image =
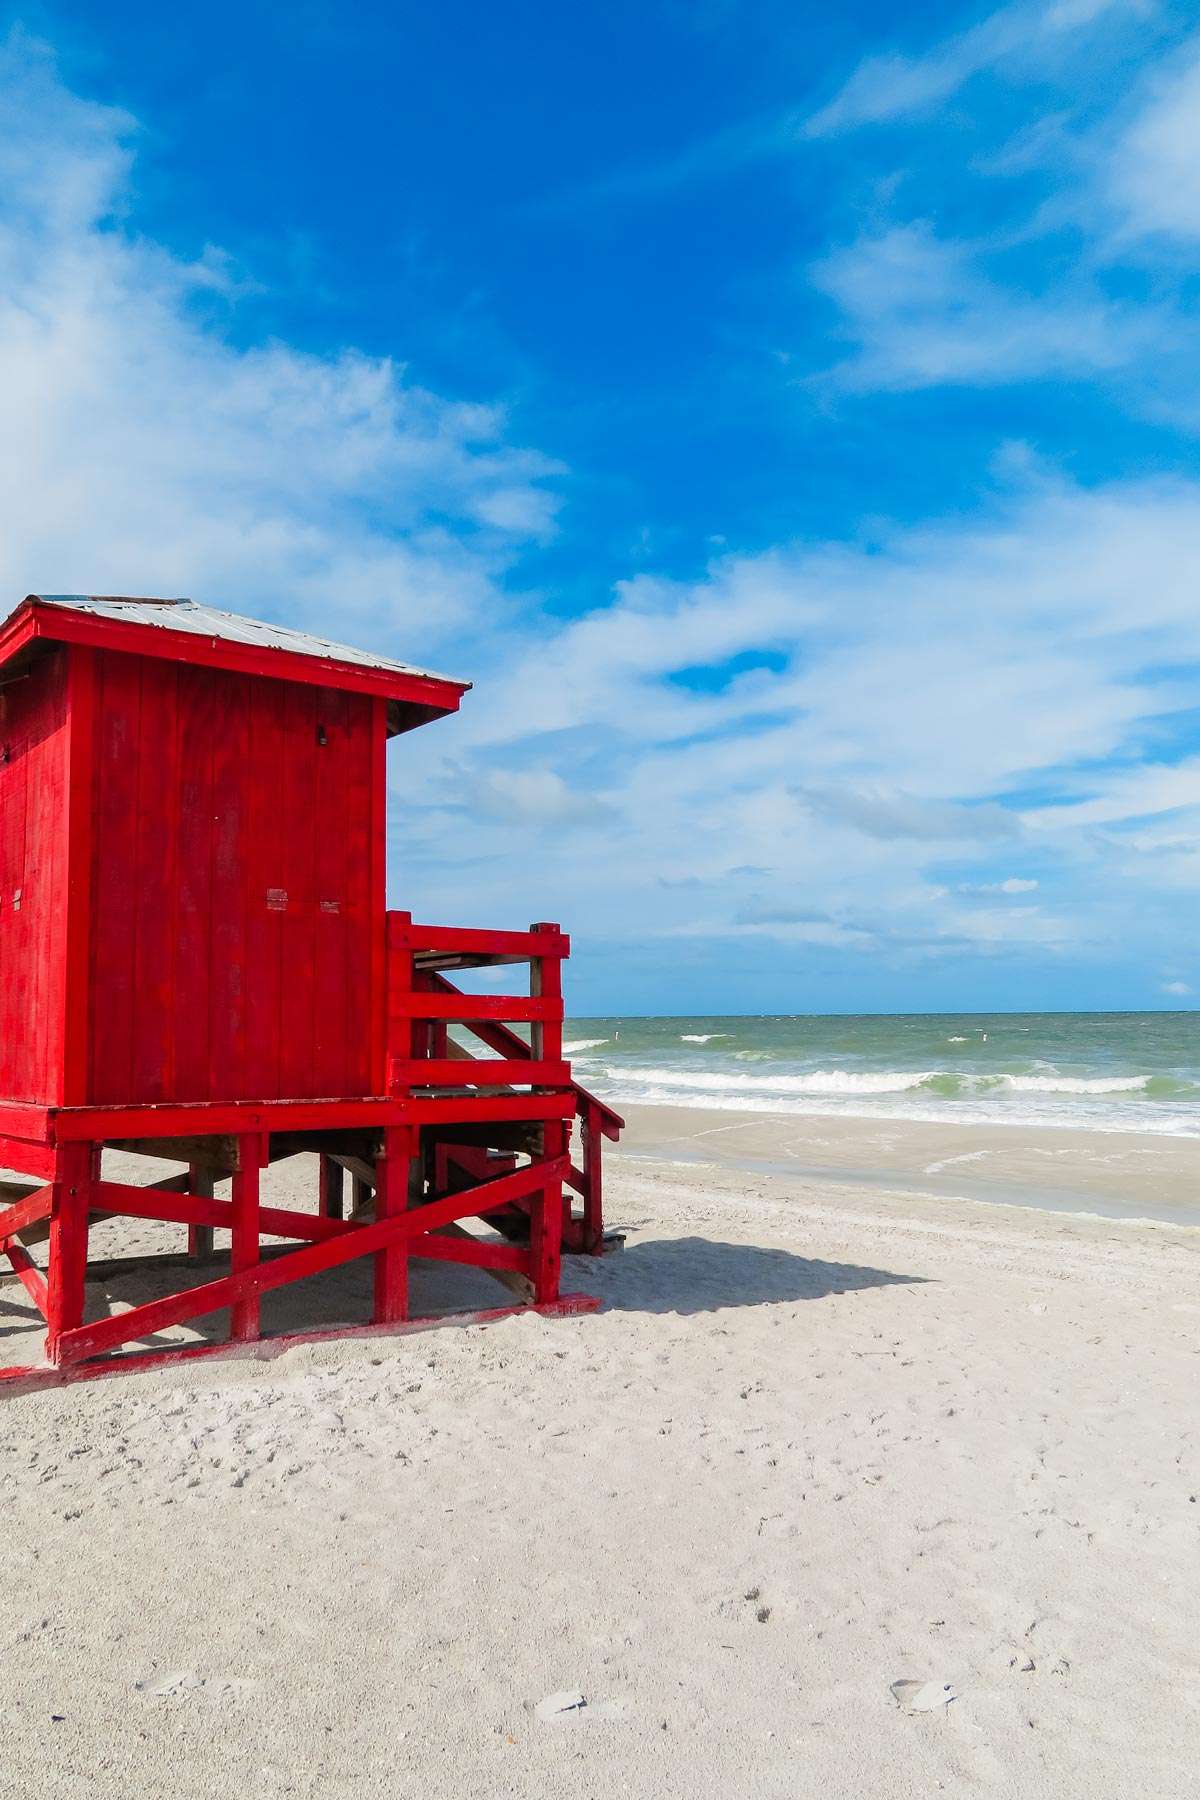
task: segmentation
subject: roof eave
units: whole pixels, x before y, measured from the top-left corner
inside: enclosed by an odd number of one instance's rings
[[[375,695],[397,704],[389,709],[389,730],[404,731],[456,710],[471,684],[441,677],[388,669],[274,647],[250,645],[230,639],[163,631],[145,624],[78,611],[57,603],[49,606],[30,595],[0,627],[0,668],[35,641],[65,642],[226,669],[233,672]]]

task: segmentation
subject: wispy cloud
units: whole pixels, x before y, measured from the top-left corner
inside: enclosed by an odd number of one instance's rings
[[[1120,8],[1139,11],[1126,0],[1023,0],[999,9],[968,29],[939,41],[917,57],[896,53],[871,56],[861,63],[838,94],[807,121],[806,135],[816,137],[918,114],[949,98],[976,74],[1000,66],[1013,63],[1029,74],[1044,58],[1056,56],[1063,37],[1082,32],[1107,14]]]
[[[1119,369],[1135,362],[1165,335],[1153,309],[1122,307],[1106,300],[1082,278],[1044,294],[1032,294],[987,278],[976,265],[980,247],[937,239],[929,223],[919,220],[865,237],[817,262],[811,272],[814,285],[841,308],[841,331],[859,345],[855,355],[822,377],[848,390],[902,390],[939,385],[990,385],[1047,376],[1061,377]]]
[[[1200,237],[1200,38],[1196,38],[1156,73],[1138,113],[1120,137],[1106,162],[1109,196],[1122,217],[1127,238],[1157,234],[1192,242]]]

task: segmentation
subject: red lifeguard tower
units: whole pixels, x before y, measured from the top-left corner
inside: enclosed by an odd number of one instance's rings
[[[36,1179],[37,1186],[5,1183],[0,1248],[48,1323],[47,1358],[84,1374],[156,1332],[228,1309],[231,1340],[258,1339],[261,1294],[361,1256],[374,1256],[374,1325],[408,1321],[409,1260],[453,1261],[491,1271],[522,1305],[578,1311],[594,1303],[560,1292],[560,1252],[602,1249],[600,1150],[623,1121],[574,1082],[562,1051],[561,965],[570,943],[554,923],[508,932],[418,925],[385,905],[386,740],[456,710],[468,684],[189,601],[30,595],[0,628],[0,1164]],[[85,1306],[89,1219],[101,1214],[170,1221],[188,1229],[188,1253],[156,1260],[192,1264],[200,1283],[97,1318]],[[259,1170],[305,1151],[320,1155],[319,1202],[312,1212],[260,1205]],[[514,997],[462,993],[447,972],[496,964],[528,964],[528,992]],[[187,1168],[144,1187],[104,1179],[106,1147],[166,1158]],[[475,1056],[449,1034],[458,1026],[489,1054]],[[573,1120],[580,1120],[581,1157],[570,1154]],[[295,1244],[261,1253],[261,1235]],[[229,1253],[214,1250],[214,1231],[229,1232]],[[220,1346],[208,1343],[164,1354],[197,1354]],[[30,1252],[48,1242],[44,1267]]]

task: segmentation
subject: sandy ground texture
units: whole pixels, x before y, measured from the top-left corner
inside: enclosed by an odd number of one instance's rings
[[[1052,1796],[1194,1796],[1200,1751],[1200,1477],[1196,1391],[1200,1365],[1200,1232],[1099,1222],[808,1174],[673,1165],[624,1154],[612,1162],[610,1218],[629,1232],[624,1253],[569,1265],[572,1285],[604,1295],[602,1313],[304,1347],[265,1364],[220,1360],[10,1397],[2,1403],[0,1495],[9,1553],[0,1629],[3,1796],[559,1796]],[[7,1283],[0,1291],[4,1361],[24,1360],[33,1337],[24,1294]],[[899,1706],[892,1683],[950,1683],[958,1698],[923,1714]],[[366,1303],[366,1272],[331,1294],[308,1287],[310,1310]],[[556,1690],[581,1692],[587,1706],[550,1721],[533,1709]],[[295,1163],[269,1177],[276,1194],[312,1172]]]

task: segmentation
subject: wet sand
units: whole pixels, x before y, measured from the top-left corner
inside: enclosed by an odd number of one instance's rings
[[[840,1183],[1011,1204],[1111,1218],[1200,1226],[1200,1139],[1014,1125],[996,1126],[751,1113],[641,1105],[626,1107],[627,1127],[619,1154],[828,1180]]]

